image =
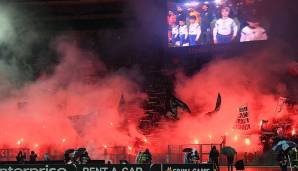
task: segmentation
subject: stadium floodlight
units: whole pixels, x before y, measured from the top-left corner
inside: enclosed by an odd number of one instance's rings
[[[188,2],[183,5],[190,7],[192,7],[197,6],[201,3],[193,1],[192,2]]]
[[[214,1],[216,4],[220,4],[221,2],[221,0],[214,0]]]

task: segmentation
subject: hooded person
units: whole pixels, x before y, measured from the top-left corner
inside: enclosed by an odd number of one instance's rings
[[[21,151],[20,150],[16,157],[17,162],[19,163],[23,163],[25,159],[24,158],[23,152]]]
[[[184,164],[191,164],[192,162],[192,152],[186,152],[184,155]]]
[[[288,163],[289,165],[288,156],[285,151],[281,150],[278,155],[277,159],[279,162],[280,167],[281,171],[287,171]]]
[[[29,157],[30,164],[31,163],[35,163],[37,158],[37,154],[33,151],[31,151],[31,153]]]
[[[197,150],[194,150],[192,156],[191,157],[192,163],[197,164],[199,163],[200,158]]]
[[[86,151],[82,154],[81,159],[82,164],[86,164],[91,160],[87,151]]]
[[[145,164],[151,164],[152,160],[152,155],[149,150],[150,149],[146,149],[144,153],[143,151],[144,158],[145,160]]]
[[[219,170],[219,159],[218,161],[219,156],[219,152],[216,148],[216,146],[213,146],[211,149],[210,153],[209,154],[209,159],[212,164],[213,164],[213,168],[217,170]]]
[[[139,152],[136,157],[135,162],[137,164],[141,164],[141,162],[142,152]]]

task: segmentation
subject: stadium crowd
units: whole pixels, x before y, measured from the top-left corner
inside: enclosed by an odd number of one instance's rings
[[[181,3],[169,3],[168,9],[169,8],[167,20],[168,22],[168,42],[170,47],[189,46],[238,42],[255,41],[268,39],[267,31],[269,25],[263,12],[264,0],[227,0],[205,1],[203,2],[198,0],[196,1]]]

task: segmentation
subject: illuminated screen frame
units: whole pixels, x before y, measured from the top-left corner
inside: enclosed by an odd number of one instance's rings
[[[223,7],[218,5],[220,0],[167,0],[166,5],[166,12],[167,40],[167,48],[174,49],[178,47],[195,47],[212,46],[236,44],[241,44],[249,42],[263,42],[268,40],[272,36],[268,36],[267,30],[270,30],[270,25],[268,21],[268,16],[264,18],[263,14],[245,15],[239,15],[238,11],[247,6],[243,4],[237,4],[237,9],[234,3],[229,3],[229,1],[237,1],[235,0],[226,0],[225,10],[230,10],[231,19],[225,20],[221,19],[220,12]],[[216,24],[218,26],[216,33],[220,32],[225,33],[225,28],[222,27],[223,23],[230,23],[227,25],[237,25],[237,34],[232,36],[220,35],[213,36],[215,32],[214,29]],[[266,0],[252,0],[256,3],[255,8],[259,9],[266,4]],[[203,5],[207,5],[210,9],[206,12],[201,12]],[[178,14],[177,10],[177,6],[181,6],[184,12],[182,14]],[[197,21],[197,11],[199,15],[204,14],[200,21]],[[169,10],[174,13],[175,17],[169,16]],[[258,25],[255,29],[247,25],[253,25]],[[185,33],[188,32],[186,37],[179,33]],[[179,20],[185,19],[184,25]],[[200,27],[200,36],[197,36],[199,31],[198,27]],[[190,27],[190,18],[192,21],[192,27]],[[193,13],[190,8],[195,8]],[[217,43],[213,42],[217,39]],[[250,11],[251,6],[247,11]],[[232,31],[236,29],[231,28]],[[210,21],[210,27],[208,24]],[[194,16],[196,17],[189,17]]]

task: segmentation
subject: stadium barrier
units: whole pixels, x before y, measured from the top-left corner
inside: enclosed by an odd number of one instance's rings
[[[151,165],[147,164],[136,164],[132,165],[128,164],[111,164],[99,165],[95,164],[79,165],[77,167],[72,165],[54,165],[46,164],[42,165],[36,164],[37,165],[32,164],[16,165],[18,164],[13,165],[5,164],[1,164],[0,167],[0,171],[211,171],[214,169],[213,168],[211,164],[155,164]]]

